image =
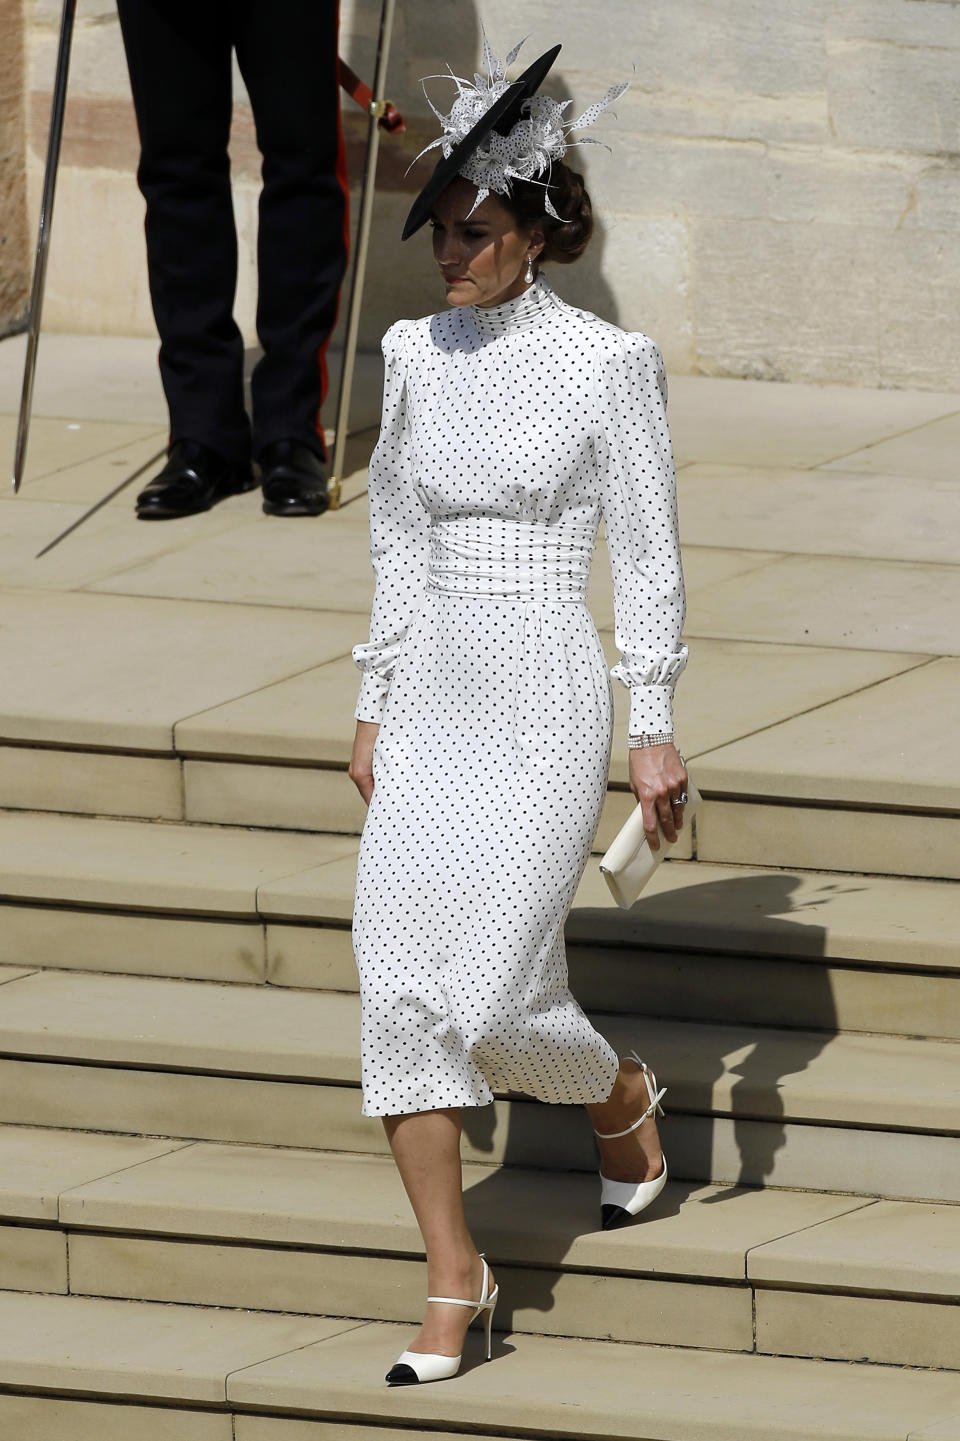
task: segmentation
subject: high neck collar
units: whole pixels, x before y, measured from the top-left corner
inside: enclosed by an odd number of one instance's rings
[[[482,334],[494,336],[501,335],[542,322],[553,307],[554,300],[553,291],[539,273],[533,283],[521,294],[494,307],[469,306],[475,326]]]

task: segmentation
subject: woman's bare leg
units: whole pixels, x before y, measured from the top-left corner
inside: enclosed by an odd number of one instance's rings
[[[462,1122],[460,1109],[444,1109],[384,1118],[384,1129],[423,1238],[427,1262],[427,1294],[480,1300],[483,1267],[467,1225],[463,1204],[460,1141]],[[428,1306],[422,1328],[407,1350],[452,1356],[460,1354],[471,1313],[465,1307],[434,1305]]]
[[[611,1180],[640,1182],[650,1180],[660,1175],[663,1168],[663,1157],[654,1113],[636,1130],[615,1140],[598,1140],[602,1174]],[[649,1105],[649,1096],[642,1072],[635,1062],[628,1059],[621,1061],[619,1071],[609,1098],[605,1102],[585,1106],[595,1131],[606,1133],[618,1132],[633,1124]]]

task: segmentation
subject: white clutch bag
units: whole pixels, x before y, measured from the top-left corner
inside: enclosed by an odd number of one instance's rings
[[[600,869],[618,906],[628,908],[634,903],[657,868],[673,847],[664,838],[660,830],[660,849],[654,852],[650,849],[643,823],[641,806],[637,807],[618,833],[600,862]],[[689,823],[701,803],[701,796],[688,775],[688,800],[684,810],[684,826]]]

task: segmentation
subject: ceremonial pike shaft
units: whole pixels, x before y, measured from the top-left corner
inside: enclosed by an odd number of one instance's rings
[[[14,493],[19,491],[23,476],[32,408],[32,403],[56,183],[64,120],[71,47],[76,9],[76,0],[64,0],[62,13],[38,235],[29,314],[29,328],[12,481]]]
[[[401,129],[403,124],[390,123],[391,108],[384,97],[395,1],[383,0],[374,81],[368,109],[369,116],[367,154],[355,245],[354,262],[343,352],[336,419],[332,469],[328,484],[330,509],[339,508],[347,443],[350,404],[364,283],[374,202],[380,128]]]

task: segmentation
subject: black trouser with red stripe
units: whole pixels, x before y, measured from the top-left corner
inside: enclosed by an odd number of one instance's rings
[[[138,183],[146,201],[146,236],[150,290],[161,343],[160,370],[170,413],[170,440],[194,439],[241,463],[277,439],[296,439],[325,455],[318,411],[326,389],[325,345],[335,322],[339,290],[347,260],[347,189],[339,113],[337,0],[117,0],[141,142]],[[243,340],[232,315],[237,278],[237,246],[227,149],[232,113],[231,53],[234,49],[250,97],[263,164],[259,212],[257,329],[264,354],[252,376],[253,431],[243,403]]]

